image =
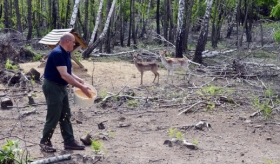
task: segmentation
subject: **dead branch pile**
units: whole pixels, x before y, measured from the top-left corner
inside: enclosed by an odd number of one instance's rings
[[[264,64],[249,62],[242,62],[238,60],[233,60],[232,64],[217,65],[213,66],[209,66],[205,68],[196,70],[198,71],[206,73],[211,76],[218,77],[243,78],[246,79],[267,78],[270,78],[278,76],[280,68],[280,67],[277,66],[273,64]]]

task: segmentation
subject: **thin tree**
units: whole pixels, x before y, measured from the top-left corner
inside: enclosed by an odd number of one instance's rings
[[[160,0],[157,0],[156,13],[156,30],[157,36],[160,36]],[[161,40],[158,40],[158,43],[161,44]]]
[[[95,25],[90,39],[89,44],[92,44],[94,40],[95,36],[96,35],[100,20],[102,10],[103,4],[103,0],[100,0],[98,11],[97,16],[95,21]]]
[[[17,25],[17,30],[21,32],[22,32],[21,19],[21,15],[20,14],[18,0],[14,0],[14,4],[16,13]]]
[[[88,48],[83,52],[83,56],[84,58],[88,58],[90,54],[99,44],[100,43],[102,42],[107,31],[109,27],[110,19],[115,7],[116,1],[117,0],[113,0],[109,13],[107,17],[107,18],[104,29],[103,30],[100,36],[99,37],[94,43],[90,44]]]
[[[182,58],[183,56],[182,51],[183,47],[182,49],[183,40],[183,36],[184,26],[183,28],[184,22],[184,16],[185,4],[185,0],[179,0],[178,15],[177,23],[176,40],[176,55],[174,55],[178,58]]]
[[[205,49],[206,44],[207,40],[208,30],[210,17],[211,11],[213,0],[206,0],[207,2],[206,10],[203,22],[201,28],[198,40],[196,47],[196,48],[193,60],[194,61],[198,63],[202,63],[202,53]]]
[[[80,0],[75,0],[75,2],[72,12],[72,14],[69,27],[72,28],[74,28],[74,24],[75,24],[78,11],[78,8]]]
[[[31,1],[33,0],[27,0],[28,10],[27,8],[28,12],[27,14],[28,29],[27,39],[28,41],[31,40],[32,34],[32,5]]]

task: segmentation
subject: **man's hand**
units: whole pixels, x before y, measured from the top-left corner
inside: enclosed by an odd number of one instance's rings
[[[87,97],[92,98],[92,95],[90,93],[91,89],[87,86],[84,85],[80,88],[82,91]]]

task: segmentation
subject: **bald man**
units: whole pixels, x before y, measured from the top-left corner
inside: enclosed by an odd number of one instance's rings
[[[43,131],[43,135],[40,142],[40,146],[44,152],[55,152],[56,150],[51,143],[51,139],[57,124],[59,123],[61,131],[62,136],[64,141],[64,148],[72,150],[83,150],[85,147],[77,142],[74,137],[72,125],[70,121],[71,114],[67,89],[67,85],[70,84],[81,89],[88,97],[91,97],[90,88],[85,85],[83,80],[71,72],[72,66],[70,53],[73,49],[75,44],[75,37],[70,33],[65,33],[60,39],[59,45],[53,49],[49,55],[44,72],[44,82],[42,86],[43,92],[45,96],[47,105],[47,113],[46,120]]]

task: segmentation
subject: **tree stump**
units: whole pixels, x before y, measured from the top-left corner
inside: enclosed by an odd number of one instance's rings
[[[4,97],[2,98],[1,99],[1,108],[3,109],[7,109],[9,105],[10,106],[13,106],[13,102],[12,101],[9,97]]]
[[[40,79],[40,74],[36,69],[32,68],[26,73],[26,77],[27,76],[29,80],[32,79],[36,81],[39,81]]]

